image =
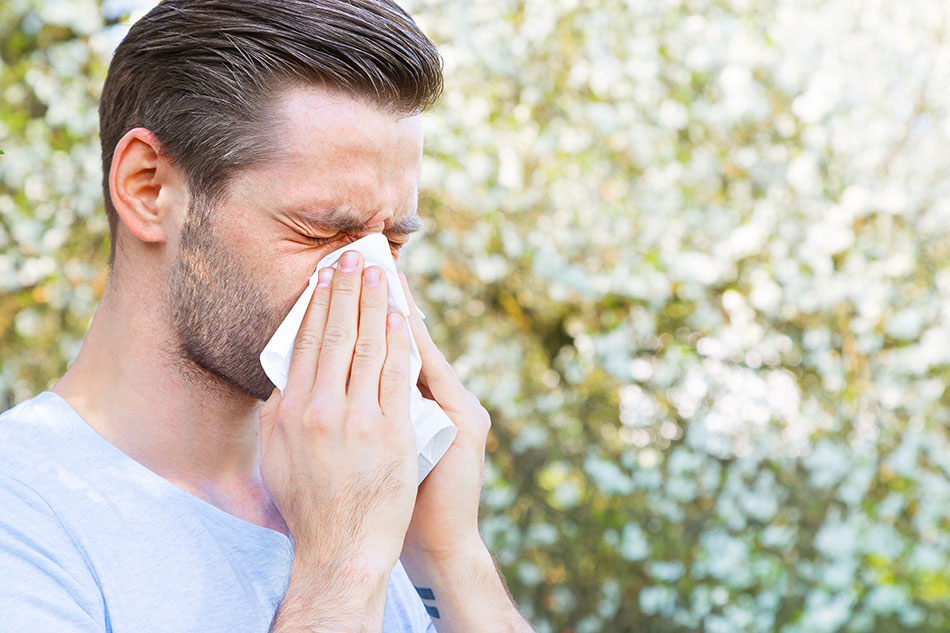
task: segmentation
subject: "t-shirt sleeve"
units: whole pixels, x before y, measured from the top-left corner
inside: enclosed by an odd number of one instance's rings
[[[52,509],[40,495],[28,486],[0,473],[0,623],[0,629],[9,633],[23,633],[40,631],[52,633],[102,633],[107,630],[103,599],[94,575],[73,540]]]

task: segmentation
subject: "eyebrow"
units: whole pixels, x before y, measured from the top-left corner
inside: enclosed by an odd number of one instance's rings
[[[420,231],[423,227],[421,220],[416,213],[412,213],[401,218],[395,222],[389,227],[383,231],[384,234],[401,235],[408,235],[412,233]]]
[[[367,229],[366,223],[354,217],[347,207],[337,207],[324,211],[315,211],[307,209],[296,209],[292,212],[309,223],[327,229],[347,233],[358,233]],[[417,213],[413,212],[399,219],[383,230],[384,235],[407,235],[421,230],[423,225]]]

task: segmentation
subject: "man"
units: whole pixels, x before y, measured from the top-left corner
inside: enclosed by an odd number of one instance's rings
[[[488,416],[462,386],[415,313],[409,318],[424,363],[419,386],[445,410],[458,428],[458,438],[418,490],[414,440],[408,414],[409,330],[400,314],[387,314],[386,277],[353,253],[335,270],[323,271],[298,337],[285,393],[273,390],[258,362],[260,352],[324,255],[372,232],[387,234],[395,254],[419,224],[415,214],[422,143],[419,115],[441,91],[440,60],[431,43],[403,11],[387,0],[165,0],[133,26],[111,62],[100,105],[105,197],[113,245],[110,280],[77,360],[54,388],[6,412],[0,419],[0,593],[4,631],[75,632],[354,631],[531,631],[513,605],[476,527]]]

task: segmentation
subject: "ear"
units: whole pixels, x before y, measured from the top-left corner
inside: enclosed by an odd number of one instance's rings
[[[150,131],[144,128],[136,128],[127,132],[116,145],[110,169],[109,182],[112,203],[125,228],[135,237],[143,242],[152,243],[166,242],[170,208],[167,201],[179,199],[181,192],[168,190],[180,188],[180,184],[174,174],[176,170],[162,154],[162,147],[157,137]]]

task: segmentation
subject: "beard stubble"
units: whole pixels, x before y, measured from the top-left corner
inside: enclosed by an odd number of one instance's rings
[[[263,288],[255,282],[247,269],[215,235],[210,206],[194,199],[189,207],[181,232],[177,260],[172,267],[168,288],[171,325],[178,338],[177,356],[185,372],[198,374],[197,378],[222,382],[260,400],[268,400],[274,387],[260,366],[259,355],[289,308],[274,307],[269,302]]]

